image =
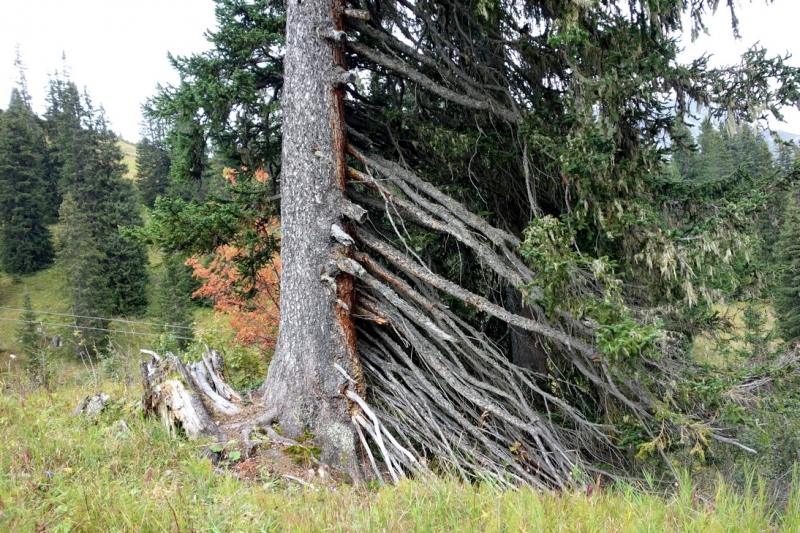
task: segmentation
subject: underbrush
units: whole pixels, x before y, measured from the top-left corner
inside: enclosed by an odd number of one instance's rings
[[[84,373],[67,371],[51,392],[32,387],[22,376],[0,378],[0,435],[0,531],[15,531],[497,531],[800,531],[800,495],[792,490],[783,504],[772,504],[762,482],[754,481],[737,491],[720,480],[711,494],[701,495],[686,475],[677,486],[661,493],[655,486],[624,484],[587,488],[563,494],[543,493],[526,488],[503,492],[487,484],[469,485],[450,479],[410,481],[383,489],[345,486],[312,488],[240,461],[215,466],[203,453],[202,444],[171,438],[157,420],[142,419],[136,406],[141,392],[137,384],[97,382]],[[105,411],[94,420],[70,415],[83,396],[103,390],[113,399]]]

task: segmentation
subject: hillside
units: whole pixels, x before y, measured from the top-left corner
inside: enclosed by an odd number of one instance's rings
[[[136,145],[121,139],[117,142],[123,154],[123,163],[128,166],[128,171],[125,176],[127,179],[135,180],[136,176]]]
[[[52,267],[33,275],[22,278],[16,278],[0,273],[0,366],[7,368],[10,361],[9,354],[20,351],[17,342],[17,332],[19,324],[16,320],[20,318],[20,311],[14,310],[22,307],[24,294],[26,290],[30,293],[32,304],[35,309],[45,309],[52,312],[69,313],[69,306],[66,295],[63,289],[65,281],[63,272],[58,267]],[[48,321],[43,316],[39,316],[44,321]],[[59,331],[53,334],[63,334]]]

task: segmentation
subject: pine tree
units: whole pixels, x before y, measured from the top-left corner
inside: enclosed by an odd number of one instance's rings
[[[53,262],[54,253],[50,233],[46,226],[46,214],[49,209],[43,132],[24,92],[14,88],[8,109],[0,120],[0,224],[2,228],[2,267],[8,274],[29,274],[47,267]]]
[[[788,198],[787,207],[782,230],[776,247],[777,251],[779,266],[781,270],[774,303],[778,320],[779,329],[785,341],[792,341],[800,339],[800,187],[796,186],[793,192]]]

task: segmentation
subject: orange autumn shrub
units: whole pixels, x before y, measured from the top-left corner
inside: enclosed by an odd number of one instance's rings
[[[193,268],[193,276],[203,281],[201,286],[192,297],[210,298],[214,303],[215,312],[227,317],[235,335],[237,342],[249,346],[257,346],[266,351],[272,351],[275,346],[279,316],[279,306],[278,293],[280,270],[280,258],[276,255],[270,266],[260,269],[247,287],[242,287],[242,276],[233,260],[241,253],[235,246],[225,245],[217,248],[212,255],[210,263],[205,267],[197,257],[187,259],[186,264]],[[244,292],[253,292],[255,296],[245,297]]]

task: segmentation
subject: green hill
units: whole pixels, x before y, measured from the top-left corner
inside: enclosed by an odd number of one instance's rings
[[[136,145],[120,139],[118,143],[123,155],[123,163],[127,165],[128,171],[125,176],[127,179],[135,180],[136,176]]]

